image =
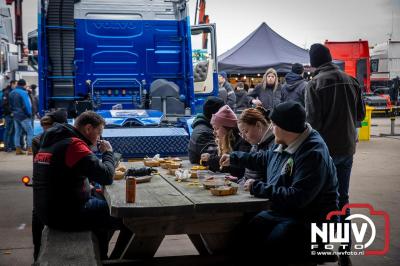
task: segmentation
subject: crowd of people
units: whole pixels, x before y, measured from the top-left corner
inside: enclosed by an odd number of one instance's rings
[[[247,84],[240,82],[237,83],[234,90],[233,87],[228,81],[226,72],[223,71],[219,73],[219,93],[218,97],[222,99],[231,109],[238,113],[249,107],[261,106],[267,109],[273,109],[278,104],[282,102],[291,101],[299,102],[304,108],[305,104],[305,89],[307,82],[303,76],[304,72],[304,66],[298,63],[294,63],[292,66],[291,71],[286,74],[284,80],[285,84],[280,84],[278,74],[274,68],[267,69],[262,79],[261,83],[252,88],[246,87]]]
[[[365,110],[360,87],[356,79],[350,77],[333,64],[329,49],[321,44],[313,44],[309,52],[311,65],[315,70],[313,79],[307,83],[302,77],[303,65],[294,64],[291,72],[286,75],[286,83],[280,86],[275,69],[267,69],[263,81],[247,94],[242,85],[235,91],[229,83],[225,72],[219,76],[220,92],[218,97],[209,97],[203,106],[203,112],[197,115],[192,125],[193,129],[188,148],[189,159],[192,163],[209,165],[210,170],[228,173],[231,180],[238,183],[253,196],[271,199],[271,210],[253,214],[243,226],[237,236],[241,242],[239,254],[244,255],[246,260],[263,261],[267,253],[272,266],[283,264],[293,257],[284,254],[293,254],[297,259],[310,253],[310,223],[323,223],[329,212],[340,209],[349,202],[349,185],[354,153],[356,149],[357,134],[356,127],[364,119]],[[110,217],[106,201],[100,196],[93,193],[90,182],[106,185],[112,183],[116,164],[110,143],[100,139],[105,123],[102,117],[91,111],[84,112],[76,119],[74,125],[68,125],[65,111],[59,110],[48,114],[40,119],[45,132],[34,139],[32,148],[32,119],[36,113],[24,80],[19,80],[8,88],[9,109],[7,121],[15,127],[14,144],[9,140],[6,144],[6,149],[16,149],[17,155],[22,152],[21,139],[23,130],[26,134],[28,152],[34,152],[33,182],[34,192],[33,228],[36,260],[40,244],[40,232],[44,225],[64,230],[74,230],[91,229],[99,238],[101,258],[107,258],[109,240],[114,230],[119,229],[126,233],[121,233],[111,257],[118,258],[131,235],[120,220]],[[339,265],[352,265],[349,255],[341,255]],[[100,160],[93,153],[91,146],[97,146],[102,155]]]
[[[290,258],[284,254],[292,254],[297,258],[307,256],[310,252],[310,223],[322,223],[326,221],[326,215],[331,211],[341,209],[349,202],[349,185],[357,138],[357,127],[364,118],[365,110],[361,88],[356,79],[343,72],[333,63],[329,49],[321,44],[313,44],[309,51],[311,67],[315,68],[314,77],[308,82],[302,78],[303,65],[294,64],[291,72],[286,75],[286,83],[282,86],[278,83],[277,74],[274,69],[267,69],[262,82],[246,95],[241,84],[236,92],[236,105],[232,107],[224,97],[208,99],[204,105],[202,123],[196,123],[201,115],[196,118],[189,146],[189,157],[192,163],[198,163],[198,157],[213,170],[218,170],[229,173],[249,192],[256,197],[269,198],[272,203],[271,209],[254,215],[247,223],[240,237],[246,254],[252,254],[250,258],[259,262],[267,251],[269,260],[277,265],[285,264]],[[352,265],[349,254],[351,243],[346,243],[340,251],[339,265]],[[220,80],[220,92],[225,88],[231,88],[226,79],[226,74],[222,73]],[[344,219],[351,214],[348,208],[345,216],[338,219]],[[234,111],[235,108],[241,112],[238,119]]]
[[[3,138],[4,144],[4,150],[7,152],[15,151],[16,155],[24,155],[22,154],[32,155],[32,141],[34,133],[33,126],[34,119],[38,117],[39,104],[36,90],[37,86],[34,84],[28,85],[24,79],[17,80],[12,80],[7,87],[2,90],[2,95],[1,104],[3,116],[5,121]]]

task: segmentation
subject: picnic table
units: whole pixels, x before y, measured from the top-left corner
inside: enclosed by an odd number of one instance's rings
[[[240,190],[236,195],[224,196],[214,196],[207,190],[192,182],[176,182],[174,176],[168,174],[167,170],[158,167],[159,174],[154,175],[149,183],[136,184],[136,203],[126,203],[125,198],[126,184],[125,180],[116,181],[111,185],[105,187],[104,194],[109,206],[111,215],[122,218],[124,223],[134,234],[121,259],[153,258],[165,235],[187,234],[198,251],[200,255],[213,255],[224,254],[231,238],[233,230],[241,223],[245,214],[264,210],[269,207],[268,199],[255,198],[248,193]],[[143,162],[135,162],[133,163],[123,163],[128,167],[143,167]],[[183,167],[188,169],[192,166],[188,161],[183,161]]]

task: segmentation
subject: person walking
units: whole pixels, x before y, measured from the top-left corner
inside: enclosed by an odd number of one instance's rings
[[[309,53],[311,66],[316,68],[313,79],[308,84],[306,88],[306,97],[305,101],[307,120],[315,130],[319,132],[326,143],[337,170],[339,201],[339,210],[349,202],[349,189],[350,179],[353,162],[353,156],[356,150],[356,142],[357,138],[356,127],[357,123],[363,120],[365,116],[365,109],[363,101],[361,97],[361,88],[356,79],[346,74],[333,64],[330,50],[322,44],[316,43],[311,46]],[[339,258],[339,263],[341,266],[352,265],[350,257],[342,254]],[[351,243],[345,243],[348,244],[347,249],[339,251],[350,251]],[[350,215],[350,210],[347,208],[345,218]]]
[[[303,65],[299,64],[300,63],[296,63],[292,65],[291,72],[287,73],[285,77],[286,83],[282,86],[281,93],[281,102],[291,101],[295,101],[300,103],[304,108],[305,104],[304,102],[305,100],[305,88],[308,82],[304,80],[303,75],[304,69]]]

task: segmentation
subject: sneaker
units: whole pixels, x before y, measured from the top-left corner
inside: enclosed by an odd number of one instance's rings
[[[338,265],[341,266],[352,266],[352,263],[349,255],[341,255],[339,256]]]
[[[23,155],[24,154],[23,150],[19,147],[16,147],[16,155]]]

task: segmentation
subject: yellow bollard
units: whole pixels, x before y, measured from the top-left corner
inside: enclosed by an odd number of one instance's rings
[[[374,108],[367,105],[366,108],[366,113],[365,118],[362,122],[362,126],[359,131],[359,140],[367,141],[370,140],[371,130],[371,115]]]

